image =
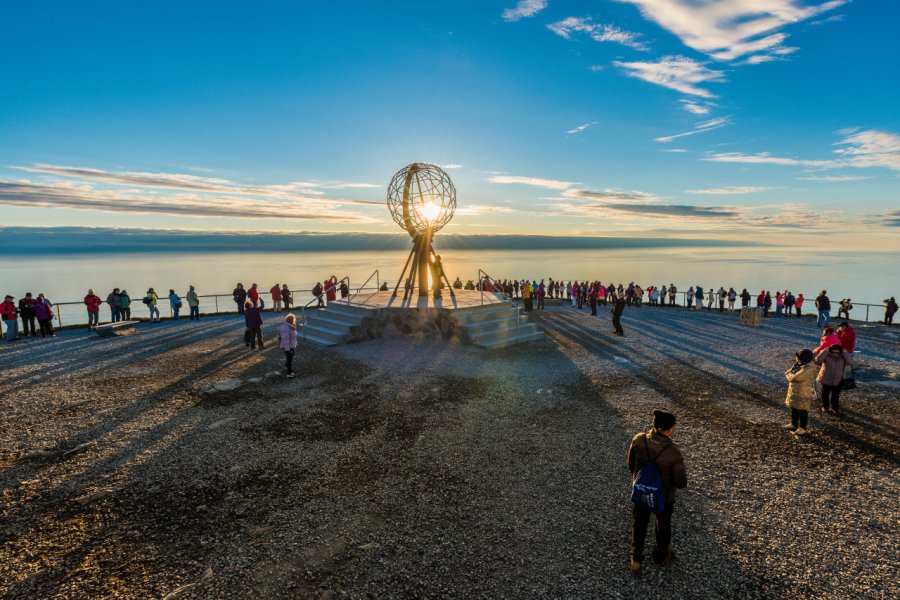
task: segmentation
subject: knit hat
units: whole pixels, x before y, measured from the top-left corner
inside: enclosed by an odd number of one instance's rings
[[[653,427],[659,431],[665,431],[672,428],[676,423],[676,417],[674,414],[660,410],[653,410],[654,419],[653,422]]]
[[[796,354],[796,357],[799,363],[804,364],[811,362],[813,360],[814,356],[812,351],[808,349],[804,349]]]

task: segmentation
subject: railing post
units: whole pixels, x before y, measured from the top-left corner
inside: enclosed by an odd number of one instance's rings
[[[219,314],[218,301],[218,295],[214,296],[215,306],[215,310],[217,315]]]
[[[870,305],[867,304],[866,307],[866,322],[870,321],[869,320],[869,311]]]
[[[63,324],[62,315],[61,316],[62,309],[61,305],[57,307],[57,313],[58,327],[62,327]]]

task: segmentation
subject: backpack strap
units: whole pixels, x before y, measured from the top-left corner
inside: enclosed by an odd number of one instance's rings
[[[648,441],[650,437],[648,433],[645,437],[645,447],[647,454],[648,462],[655,462],[667,448],[671,446],[671,444],[665,445],[657,454],[655,458],[651,459],[650,458],[649,443]]]

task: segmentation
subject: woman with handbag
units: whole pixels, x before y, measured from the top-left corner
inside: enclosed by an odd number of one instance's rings
[[[821,365],[816,381],[822,386],[822,403],[820,411],[840,415],[840,408],[839,401],[845,369],[853,364],[850,356],[838,342],[820,350],[816,354],[815,361],[817,365]]]

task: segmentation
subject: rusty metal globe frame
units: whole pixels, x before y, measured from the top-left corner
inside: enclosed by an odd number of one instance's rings
[[[456,207],[456,189],[449,176],[437,165],[426,163],[413,163],[396,172],[388,187],[387,204],[394,221],[414,238],[427,232],[430,227],[431,235],[443,228],[453,217]]]
[[[449,223],[456,210],[456,190],[449,176],[435,164],[417,162],[406,166],[394,175],[388,187],[387,204],[394,221],[413,238],[413,247],[393,292],[395,298],[400,284],[404,283],[404,301],[418,286],[419,296],[428,296],[429,285],[433,287],[435,298],[440,298],[442,284],[446,281],[451,297],[455,295],[443,271],[439,256],[435,254],[432,244],[433,235]],[[405,279],[408,270],[410,276]]]

